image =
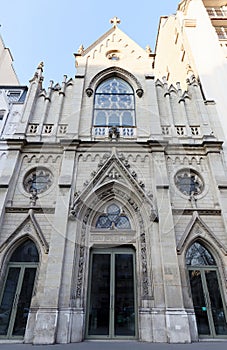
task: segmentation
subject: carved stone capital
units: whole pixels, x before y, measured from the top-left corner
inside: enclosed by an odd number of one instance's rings
[[[90,97],[91,97],[93,93],[93,89],[91,88],[87,88],[86,91],[87,96]]]

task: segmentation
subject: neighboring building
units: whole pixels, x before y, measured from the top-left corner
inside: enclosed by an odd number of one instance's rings
[[[144,50],[117,27],[119,20],[115,17],[111,22],[114,26],[86,50],[81,46],[75,56],[77,71],[74,79],[65,77],[62,84],[51,84],[47,90],[43,88],[43,63],[39,65],[30,83],[23,111],[12,127],[13,120],[10,113],[3,127],[0,154],[2,158],[0,184],[1,221],[0,242],[0,336],[1,340],[20,340],[26,343],[43,344],[79,342],[85,339],[135,339],[152,342],[186,343],[204,338],[227,338],[226,286],[227,272],[227,203],[227,174],[223,163],[221,134],[214,102],[205,102],[195,75],[187,80],[186,90],[182,91],[180,84],[170,86],[153,75],[154,56],[149,49]]]
[[[13,64],[13,59],[10,50],[6,48],[2,39],[1,34],[0,37],[0,85],[19,85],[19,82],[16,74],[13,67],[12,62]]]
[[[205,100],[210,101],[214,99],[223,130],[226,134],[221,137],[226,140],[227,136],[227,105],[226,92],[227,66],[227,0],[183,0],[179,4],[176,14],[168,17],[162,17],[160,21],[156,45],[155,73],[157,77],[167,77],[169,84],[177,82],[175,81],[186,82],[187,77],[193,75],[200,81]],[[227,152],[226,141],[225,143],[225,151]],[[182,85],[184,89],[186,85]]]

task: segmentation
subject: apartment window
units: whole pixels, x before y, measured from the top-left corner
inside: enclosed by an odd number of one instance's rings
[[[226,17],[227,15],[227,10],[226,12],[225,8],[221,7],[210,7],[212,8],[207,8],[207,11],[210,17]]]
[[[21,95],[21,91],[8,91],[7,97],[8,95],[9,102],[18,102],[19,99]]]
[[[224,39],[225,41],[227,38],[227,27],[215,27],[215,29],[219,39],[222,40]]]

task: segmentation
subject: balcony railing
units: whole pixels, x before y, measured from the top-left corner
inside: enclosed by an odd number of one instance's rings
[[[219,18],[227,17],[227,10],[224,8],[216,7],[212,7],[214,8],[207,8],[207,11],[210,17],[214,17]]]
[[[112,126],[114,127],[108,126],[95,126],[94,128],[93,126],[92,134],[95,139],[106,139],[104,138],[113,139],[124,138],[128,139],[132,139],[136,138],[136,127],[130,126],[116,126],[118,127]]]

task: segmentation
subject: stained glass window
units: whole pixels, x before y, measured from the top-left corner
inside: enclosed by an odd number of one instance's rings
[[[39,256],[38,251],[34,243],[29,239],[28,239],[17,248],[16,249],[13,253],[11,257],[10,262],[38,262],[39,260]]]
[[[212,265],[216,265],[215,259],[214,259],[212,255],[203,245],[198,242],[194,242],[188,250],[186,254],[186,264],[189,266],[202,266],[207,265],[211,266]]]
[[[189,169],[183,169],[178,172],[175,177],[175,183],[178,189],[184,194],[189,196],[193,194],[195,195],[199,195],[203,190],[204,186],[203,182],[199,175],[194,172],[193,170]]]
[[[53,177],[51,173],[48,169],[44,168],[35,168],[27,174],[24,180],[24,186],[25,190],[29,193],[35,192],[39,194],[40,193],[45,192],[51,185],[53,181]]]
[[[112,204],[107,207],[106,212],[98,217],[98,219],[96,223],[96,228],[109,229],[115,229],[113,228],[122,229],[130,229],[131,227],[130,222],[128,218],[120,208],[117,204]]]
[[[95,94],[94,109],[94,126],[135,126],[135,114],[134,97],[134,93],[132,87],[125,81],[117,77],[113,77],[106,80],[99,85],[97,89]]]

